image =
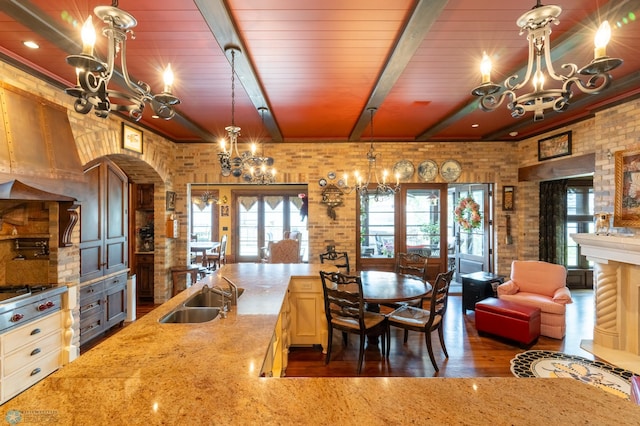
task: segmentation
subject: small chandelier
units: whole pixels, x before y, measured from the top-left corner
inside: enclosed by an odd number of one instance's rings
[[[257,184],[264,185],[273,184],[275,181],[276,170],[273,168],[274,160],[272,157],[268,157],[264,155],[264,143],[261,143],[261,155],[256,155],[257,145],[252,143],[251,156],[244,158],[243,164],[245,171],[243,176],[246,182]],[[258,109],[260,112],[263,125],[264,125],[264,112],[268,109],[265,107],[259,107]]]
[[[222,151],[218,153],[222,175],[226,177],[232,174],[236,177],[240,177],[242,174],[243,157],[247,157],[251,154],[248,152],[243,152],[242,157],[238,150],[238,138],[240,135],[241,128],[235,125],[235,55],[239,48],[233,45],[225,46],[225,51],[230,51],[231,55],[231,125],[225,127],[229,141],[229,150],[226,149],[226,140],[221,138],[220,145]],[[234,152],[236,157],[231,158]]]
[[[395,175],[396,181],[395,185],[392,186],[387,183],[388,170],[383,169],[381,182],[378,176],[376,163],[379,155],[375,154],[373,140],[374,140],[373,117],[377,109],[374,106],[367,109],[370,113],[370,148],[367,154],[368,168],[368,173],[364,182],[358,171],[354,172],[356,183],[354,187],[348,187],[348,175],[344,174],[345,188],[343,192],[347,194],[354,190],[357,191],[362,198],[368,198],[370,191],[369,186],[372,182],[372,177],[375,178],[376,187],[374,194],[374,200],[378,201],[399,191],[400,187],[398,174]]]
[[[140,81],[133,83],[128,74],[126,62],[126,42],[128,32],[134,40],[136,38],[132,30],[137,24],[136,19],[127,12],[118,8],[118,0],[113,0],[111,6],[98,6],[94,8],[95,15],[107,25],[101,31],[108,40],[108,54],[106,63],[97,58],[93,53],[96,36],[90,15],[82,27],[83,51],[78,55],[71,55],[66,58],[67,63],[76,68],[77,82],[75,87],[66,89],[66,93],[77,98],[74,104],[75,112],[86,114],[93,109],[98,117],[106,118],[111,111],[127,112],[130,118],[137,121],[142,117],[145,103],[150,103],[154,113],[154,118],[171,119],[175,115],[174,106],[180,103],[179,99],[171,94],[171,87],[173,83],[173,73],[169,64],[164,73],[164,91],[156,95],[151,94],[151,88],[147,83]],[[115,59],[120,53],[121,71],[128,92],[111,91],[107,87],[115,70]]]
[[[537,0],[537,4],[529,11],[523,14],[516,22],[521,29],[520,35],[526,32],[529,45],[528,63],[524,80],[517,82],[518,75],[512,75],[504,81],[504,92],[498,93],[502,87],[490,81],[491,61],[485,52],[481,64],[482,84],[473,90],[472,94],[480,97],[480,108],[485,111],[495,111],[508,98],[507,106],[514,118],[518,118],[531,111],[534,113],[534,121],[544,120],[544,111],[551,109],[557,112],[565,111],[573,94],[572,89],[574,85],[582,92],[588,94],[596,94],[610,86],[612,78],[609,72],[622,64],[622,60],[606,57],[606,46],[610,37],[610,26],[606,20],[602,23],[595,37],[594,60],[580,69],[573,63],[563,64],[562,68],[567,70],[567,74],[556,74],[551,59],[550,46],[551,23],[558,24],[558,17],[562,10],[558,5],[543,5]],[[544,89],[545,81],[549,77],[563,84],[560,88]],[[531,79],[533,84],[533,92],[519,95],[515,92],[524,87]],[[589,77],[584,83],[576,73]]]

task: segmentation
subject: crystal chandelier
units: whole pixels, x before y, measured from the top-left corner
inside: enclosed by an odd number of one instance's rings
[[[395,177],[396,181],[394,186],[387,183],[388,171],[383,168],[382,175],[382,181],[380,181],[377,171],[377,160],[380,154],[375,154],[373,140],[374,140],[373,117],[377,109],[374,106],[367,109],[370,113],[370,136],[371,138],[369,150],[367,154],[368,170],[366,180],[363,180],[358,171],[354,172],[356,183],[354,187],[348,187],[348,174],[344,175],[345,187],[343,192],[348,194],[354,190],[358,192],[361,198],[368,199],[370,192],[369,186],[373,183],[371,178],[374,178],[376,187],[373,196],[374,200],[378,201],[399,191],[400,187],[398,173]]]
[[[238,138],[240,135],[241,128],[235,125],[235,55],[239,48],[235,46],[225,46],[225,51],[230,51],[231,57],[231,125],[225,127],[229,141],[229,150],[226,149],[226,140],[221,138],[220,145],[222,151],[218,153],[222,175],[226,177],[232,174],[236,177],[240,177],[242,174],[243,156],[247,158],[250,154],[246,151],[241,155],[238,150]],[[236,157],[231,158],[234,152]]]
[[[565,111],[573,94],[572,90],[574,86],[585,94],[596,94],[610,86],[612,78],[608,72],[622,64],[622,60],[606,57],[606,46],[609,40],[611,31],[607,20],[602,23],[595,37],[594,60],[580,69],[573,63],[563,64],[562,68],[566,70],[566,74],[557,74],[551,60],[550,45],[551,23],[558,24],[558,17],[562,10],[558,5],[543,5],[537,0],[537,4],[529,11],[523,14],[516,22],[521,29],[520,34],[528,32],[528,63],[524,79],[518,82],[518,75],[513,75],[504,80],[504,91],[498,93],[503,87],[493,83],[490,78],[491,62],[488,56],[484,52],[481,66],[482,84],[473,90],[472,94],[480,97],[480,108],[485,111],[497,110],[507,98],[507,106],[514,118],[518,118],[531,111],[534,113],[534,121],[544,120],[544,111],[551,109],[557,112]],[[551,89],[544,89],[545,80],[549,78],[562,83],[562,87]],[[533,92],[517,95],[516,91],[524,87],[532,79]],[[586,83],[576,73],[586,76]]]
[[[261,151],[260,155],[256,155],[257,145],[252,143],[251,156],[244,158],[244,165],[245,173],[242,175],[245,181],[256,184],[267,185],[275,182],[276,171],[273,167],[274,161],[273,157],[268,157],[264,155],[264,143],[261,143]],[[264,126],[264,112],[268,109],[265,107],[259,107],[258,109],[261,114],[261,119]]]
[[[154,118],[170,119],[175,115],[174,106],[180,103],[179,99],[171,94],[171,87],[173,83],[173,73],[169,64],[164,73],[164,91],[156,95],[151,94],[151,88],[147,83],[140,81],[133,83],[128,74],[126,60],[126,42],[128,33],[135,39],[132,29],[137,25],[136,19],[127,12],[118,8],[118,0],[113,0],[111,6],[98,6],[93,9],[95,14],[106,26],[101,31],[108,41],[108,54],[106,63],[94,56],[94,46],[97,37],[89,15],[82,28],[83,51],[78,55],[71,55],[66,58],[67,63],[76,68],[77,82],[75,87],[66,89],[66,93],[77,98],[74,104],[75,112],[86,114],[93,109],[98,117],[106,118],[111,111],[127,112],[130,118],[137,121],[142,117],[145,103],[150,103],[154,113]],[[115,71],[115,60],[120,53],[121,72],[127,92],[109,90],[108,85]]]
[[[229,149],[227,149],[227,143],[226,139],[221,139],[220,144],[221,150],[218,154],[222,176],[228,176],[241,177],[248,183],[262,184],[266,185],[274,182],[276,170],[272,167],[274,163],[274,158],[264,156],[264,145],[261,146],[261,155],[256,154],[257,148],[256,144],[252,144],[251,151],[245,151],[240,153],[238,147],[238,138],[240,135],[241,128],[235,125],[235,54],[241,50],[236,46],[230,45],[225,47],[225,51],[230,51],[231,57],[231,125],[224,128],[228,135],[229,145]],[[264,125],[264,112],[268,110],[265,106],[259,108]]]

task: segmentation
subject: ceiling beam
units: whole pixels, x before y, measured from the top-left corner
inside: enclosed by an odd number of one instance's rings
[[[551,44],[551,57],[554,62],[569,52],[584,44],[586,39],[590,40],[585,32],[580,29],[592,28],[594,22],[600,22],[603,18],[611,20],[621,13],[623,5],[625,10],[635,10],[640,7],[640,0],[627,0],[616,4],[614,8],[608,11],[607,16],[602,16],[601,10],[596,10],[593,14],[587,17],[580,23],[573,26],[579,30],[566,33]],[[470,94],[473,87],[469,87],[470,98],[470,102],[465,105],[448,116],[443,120],[425,130],[416,137],[416,141],[425,141],[430,139],[474,111],[478,108],[479,99]],[[528,125],[520,121],[519,123],[499,129],[482,139],[487,140],[494,140],[505,137],[510,133],[526,127]],[[508,74],[509,76],[514,75],[522,76],[526,75],[527,61],[516,70]],[[578,101],[571,104],[569,108],[574,108],[583,102]],[[526,120],[527,116],[521,118]],[[490,137],[495,139],[487,139]]]
[[[256,72],[254,66],[248,56],[246,47],[243,42],[224,0],[193,0],[226,57],[231,62],[231,52],[226,52],[226,48],[230,46],[237,47],[241,54],[235,56],[235,72],[257,111],[261,108],[266,107],[264,114],[264,124],[274,142],[283,142],[283,137],[272,110]]]
[[[82,45],[80,41],[79,33],[70,31],[65,27],[61,26],[30,2],[27,0],[7,0],[3,2],[1,10],[8,15],[35,33],[41,36],[68,54],[76,54],[82,49]],[[175,116],[171,119],[177,122],[188,131],[196,135],[206,141],[214,141],[218,138],[181,114],[176,110]],[[120,70],[116,69],[113,74],[112,80],[117,84],[126,88],[126,82]],[[135,77],[131,76],[131,81],[138,81]],[[129,117],[125,115],[122,117]]]
[[[418,0],[414,9],[389,56],[367,101],[349,137],[349,141],[359,141],[370,120],[369,108],[378,108],[389,94],[417,50],[449,0]]]

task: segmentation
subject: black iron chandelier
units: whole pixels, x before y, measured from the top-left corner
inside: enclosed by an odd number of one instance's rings
[[[66,57],[67,63],[76,68],[77,82],[75,87],[66,89],[66,93],[77,98],[74,104],[75,112],[86,114],[93,109],[98,117],[105,118],[113,111],[127,112],[131,119],[138,121],[142,117],[146,102],[150,104],[154,112],[154,118],[171,119],[175,114],[174,106],[181,101],[171,93],[174,76],[169,63],[164,72],[164,89],[162,93],[153,95],[150,86],[141,80],[133,84],[127,71],[126,41],[128,32],[134,40],[135,36],[132,30],[138,23],[131,14],[118,8],[118,0],[113,0],[111,6],[96,6],[93,13],[106,25],[101,31],[108,41],[108,49],[106,63],[94,55],[96,36],[90,15],[82,27],[83,50],[81,54]],[[116,57],[119,53],[121,64],[120,72],[126,85],[127,92],[109,90],[108,85],[114,74]]]

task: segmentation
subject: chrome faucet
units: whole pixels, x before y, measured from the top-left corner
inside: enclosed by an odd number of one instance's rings
[[[238,295],[238,288],[236,284],[231,281],[231,280],[224,276],[221,277],[229,284],[231,301],[231,305],[237,305]]]
[[[215,292],[219,292],[221,297],[221,307],[220,314],[221,318],[226,318],[227,314],[229,310],[229,306],[227,302],[225,302],[225,298],[226,292],[221,287],[217,285],[208,290],[218,290]],[[203,289],[203,291],[205,287],[210,288],[205,286]]]

